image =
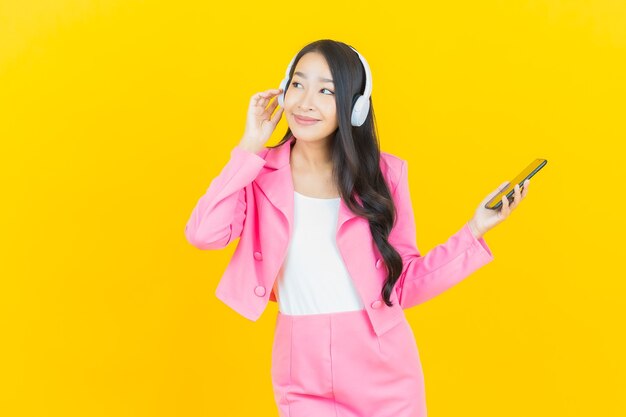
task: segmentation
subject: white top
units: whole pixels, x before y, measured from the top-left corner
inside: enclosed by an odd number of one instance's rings
[[[286,257],[278,274],[274,288],[279,309],[283,314],[296,315],[315,314],[359,310],[363,309],[364,305],[346,268],[336,242],[336,232],[340,197],[328,199],[309,197],[294,191],[294,227]]]

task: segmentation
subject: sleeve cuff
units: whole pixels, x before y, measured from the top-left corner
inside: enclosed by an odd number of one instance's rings
[[[257,163],[261,165],[264,165],[266,161],[257,153],[252,152],[242,148],[238,145],[232,149],[230,154],[231,158],[243,159],[253,161],[253,163]]]
[[[493,261],[494,257],[491,250],[484,239],[484,235],[477,239],[472,232],[468,221],[463,228],[463,232],[468,240],[473,245],[477,248],[479,253],[485,258]]]

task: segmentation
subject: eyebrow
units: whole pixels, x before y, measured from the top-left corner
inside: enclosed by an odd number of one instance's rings
[[[331,79],[320,77],[318,79],[323,82],[329,83],[333,83],[334,84],[333,80]],[[294,75],[298,75],[304,78],[305,79],[307,79],[307,76],[303,73],[299,71],[295,71]]]

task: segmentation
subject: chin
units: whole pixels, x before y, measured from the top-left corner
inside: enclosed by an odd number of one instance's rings
[[[327,137],[327,135],[321,135],[314,132],[303,132],[295,130],[291,130],[295,138],[298,140],[306,142],[313,142],[321,140]]]

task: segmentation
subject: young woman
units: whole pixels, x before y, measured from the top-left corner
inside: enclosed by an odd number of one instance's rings
[[[231,158],[195,206],[185,230],[186,238],[199,249],[219,249],[240,238],[235,252],[217,288],[216,295],[243,316],[256,321],[271,300],[278,303],[271,364],[272,382],[279,414],[286,417],[426,417],[424,378],[414,335],[402,310],[424,302],[451,287],[494,258],[482,235],[508,217],[528,192],[528,181],[521,190],[516,185],[514,201],[510,204],[505,196],[500,211],[484,209],[485,203],[500,191],[506,182],[482,201],[471,220],[445,242],[422,256],[417,249],[406,161],[379,149],[370,94],[372,82],[368,64],[356,50],[342,42],[324,39],[308,44],[293,58],[280,88],[254,94],[250,100],[245,132],[238,145],[231,151]],[[289,127],[283,139],[275,146],[264,146],[284,113]]]

